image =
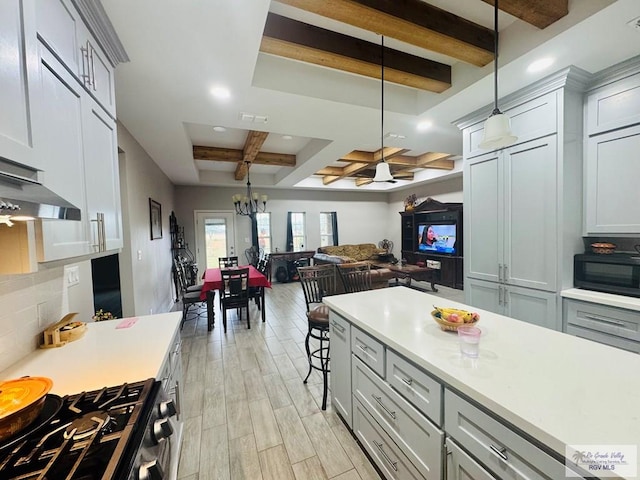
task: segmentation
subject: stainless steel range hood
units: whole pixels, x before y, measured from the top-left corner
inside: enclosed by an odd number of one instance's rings
[[[0,159],[0,216],[9,216],[72,220],[81,221],[81,210],[47,188],[38,181],[37,171]]]

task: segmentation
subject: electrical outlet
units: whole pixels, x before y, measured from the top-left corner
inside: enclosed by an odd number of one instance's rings
[[[75,266],[65,266],[65,270],[64,268],[66,283],[67,287],[68,287],[80,284],[79,273],[79,268],[76,264]]]
[[[151,307],[149,310],[149,314],[152,315],[153,315],[153,310]]]
[[[140,261],[142,260],[142,250],[138,250],[137,253],[137,260]]]

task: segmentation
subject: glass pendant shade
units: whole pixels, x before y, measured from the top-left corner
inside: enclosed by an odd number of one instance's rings
[[[373,179],[374,182],[384,182],[393,180],[388,163],[383,160],[376,165],[376,171],[375,175]]]
[[[486,121],[484,125],[484,135],[482,140],[478,146],[480,148],[490,150],[502,148],[517,142],[517,137],[512,134],[511,129],[510,118],[506,115],[500,112],[491,115]]]

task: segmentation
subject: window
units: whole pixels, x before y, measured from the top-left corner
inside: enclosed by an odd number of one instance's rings
[[[256,216],[258,235],[258,243],[259,247],[263,249],[265,253],[271,253],[271,234],[270,215],[270,211],[265,213],[257,213]]]
[[[290,212],[291,233],[292,251],[300,251],[304,249],[305,239],[305,212]]]
[[[336,212],[320,212],[320,247],[337,245],[337,223]]]

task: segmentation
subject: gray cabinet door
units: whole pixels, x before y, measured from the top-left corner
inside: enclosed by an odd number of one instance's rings
[[[551,291],[556,291],[558,239],[557,213],[558,197],[556,135],[541,138],[504,150],[504,224],[503,281],[507,284]]]
[[[505,286],[505,291],[503,299],[504,307],[504,314],[510,317],[536,325],[560,331],[562,328],[562,319],[559,317],[557,305],[557,295],[551,292],[541,291],[526,288],[510,286]]]
[[[352,398],[351,375],[351,336],[350,323],[332,311],[330,313],[330,333],[331,365],[330,384],[332,404],[336,410],[343,418],[349,427],[352,428]]]
[[[585,179],[586,197],[585,214],[586,234],[638,234],[640,230],[640,190],[637,185],[640,177],[640,162],[638,162],[638,151],[640,151],[640,125],[588,138]]]
[[[463,179],[464,185],[464,197],[465,213],[464,217],[465,243],[465,265],[467,277],[492,281],[500,281],[500,274],[498,267],[501,262],[502,240],[502,224],[501,165],[499,152],[492,152],[467,161]]]
[[[32,114],[30,108],[33,82],[37,74],[37,43],[35,34],[34,15],[30,3],[17,0],[5,0],[0,3],[0,104],[2,112],[0,116],[0,157],[35,168],[41,167],[33,148]]]
[[[470,278],[465,281],[465,303],[474,307],[496,313],[503,313],[502,303],[504,286],[495,282],[489,282]]]

